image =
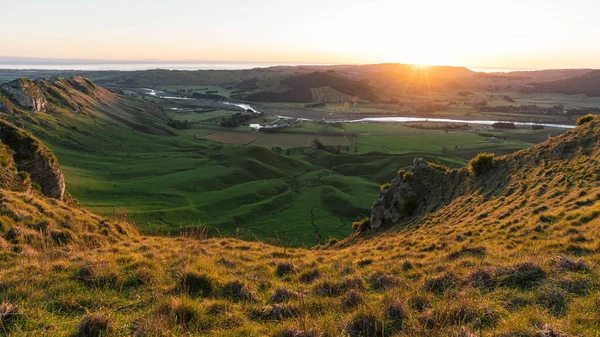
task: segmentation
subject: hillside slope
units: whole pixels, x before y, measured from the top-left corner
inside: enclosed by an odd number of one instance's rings
[[[117,95],[83,78],[32,81],[18,80],[11,83],[23,99],[19,103],[7,94],[4,100],[11,109],[0,116],[33,133],[52,149],[61,163],[69,190],[86,208],[101,215],[110,216],[116,211],[126,211],[129,221],[136,222],[145,233],[178,233],[181,227],[194,226],[199,223],[223,234],[243,233],[248,238],[257,237],[285,242],[291,245],[313,245],[320,240],[326,241],[331,237],[342,238],[351,232],[350,225],[357,215],[368,215],[382,175],[389,180],[389,174],[359,177],[332,174],[333,167],[325,162],[313,164],[307,155],[283,155],[265,147],[246,147],[221,144],[201,139],[191,132],[176,130],[166,125],[161,107],[148,101]],[[43,100],[44,110],[34,111],[31,104],[26,106],[26,98]],[[385,157],[386,165],[396,167],[405,158]],[[357,156],[346,160],[347,165],[362,159]],[[36,95],[28,96],[25,86],[34,89]],[[214,125],[214,131],[224,129]],[[333,156],[323,151],[322,156]]]
[[[311,89],[318,89],[327,88],[352,98],[370,101],[377,101],[377,96],[371,86],[366,81],[355,81],[334,73],[314,72],[309,74],[295,75],[285,78],[280,81],[280,85],[270,91],[263,91],[251,94],[245,97],[245,100],[263,102],[312,102],[317,100]],[[242,83],[242,87],[248,83]]]
[[[235,239],[205,239],[201,230],[186,229],[178,238],[133,236],[128,240],[112,240],[109,247],[82,247],[75,244],[24,249],[4,245],[0,286],[4,296],[0,318],[3,331],[10,336],[37,335],[78,336],[171,336],[175,335],[244,336],[591,336],[600,331],[599,240],[600,189],[598,185],[600,117],[533,148],[496,159],[496,166],[475,176],[465,170],[442,171],[418,160],[385,190],[374,206],[373,224],[386,217],[382,207],[393,210],[404,190],[420,193],[410,216],[380,222],[382,226],[357,225],[357,233],[344,242],[310,250],[278,247],[256,242],[246,242]],[[2,220],[9,226],[18,220],[3,215]],[[42,213],[59,212],[58,204]],[[389,205],[383,205],[387,195],[393,196]],[[17,204],[13,214],[27,206]]]
[[[600,70],[594,70],[586,73],[582,75],[554,81],[534,83],[532,84],[539,92],[550,92],[561,93],[570,95],[579,94],[583,94],[587,96],[594,97],[600,96]]]

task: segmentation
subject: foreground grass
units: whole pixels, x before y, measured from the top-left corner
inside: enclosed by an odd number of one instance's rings
[[[4,331],[11,336],[70,335],[81,329],[91,317],[104,318],[109,335],[167,336],[180,335],[233,336],[387,336],[456,335],[535,336],[544,329],[591,337],[600,329],[597,262],[600,256],[597,252],[579,258],[567,253],[572,238],[528,242],[527,247],[508,247],[476,231],[462,243],[448,244],[449,240],[425,230],[416,230],[381,237],[350,248],[325,250],[286,249],[259,243],[228,239],[197,240],[190,238],[167,238],[139,236],[100,248],[71,251],[50,250],[4,259],[0,283],[4,303],[15,308],[15,315],[2,316]],[[596,239],[591,236],[585,246],[597,246]],[[464,235],[467,227],[452,228]]]

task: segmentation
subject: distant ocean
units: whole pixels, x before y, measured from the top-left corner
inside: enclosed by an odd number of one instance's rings
[[[4,58],[0,57],[0,69],[39,70],[70,70],[93,71],[106,71],[110,70],[125,71],[147,70],[152,69],[187,70],[232,70],[262,68],[277,66],[305,66],[328,65],[326,64],[304,63],[258,63],[236,62],[105,62],[99,61],[45,60],[13,59]],[[482,68],[472,67],[467,67],[471,70],[479,72],[507,72],[518,71],[539,70],[537,69]]]
[[[194,63],[178,62],[78,62],[59,61],[49,62],[36,62],[13,60],[4,60],[0,57],[0,69],[39,70],[68,70],[101,71],[113,70],[124,71],[130,71],[156,69],[183,70],[232,70],[262,68],[277,66],[291,66],[308,65],[313,66],[326,64],[288,63],[255,63],[233,62],[198,62]]]

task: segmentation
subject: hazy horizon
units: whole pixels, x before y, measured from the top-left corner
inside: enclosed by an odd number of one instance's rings
[[[132,0],[126,3],[114,0],[92,1],[58,0],[51,3],[40,0],[25,0],[6,4],[2,7],[9,14],[0,23],[5,33],[18,27],[18,34],[3,34],[0,54],[9,57],[106,60],[115,61],[163,60],[167,62],[210,60],[205,62],[324,64],[354,64],[395,63],[463,66],[471,68],[545,69],[568,68],[600,68],[600,45],[592,43],[600,32],[600,22],[594,19],[600,5],[592,0],[533,0],[523,1],[509,0],[495,6],[473,0],[460,0],[450,3],[439,0],[428,0],[417,2],[382,0],[281,1],[274,3],[264,0],[245,1],[229,0],[201,4],[188,0],[169,2]],[[23,26],[24,17],[30,23]]]
[[[269,62],[202,60],[112,60],[90,59],[51,59],[24,57],[12,57],[0,56],[0,69],[7,70],[64,70],[87,71],[132,71],[157,69],[180,70],[237,70],[268,67],[287,66],[323,66],[358,65],[377,64],[375,63],[333,63],[285,62]],[[484,72],[498,72],[531,71],[545,70],[550,68],[514,68],[492,67],[475,67],[460,65],[455,67],[463,67],[473,71]],[[426,66],[456,66],[454,65],[434,64],[430,64]],[[560,68],[563,69],[582,69],[580,68]]]

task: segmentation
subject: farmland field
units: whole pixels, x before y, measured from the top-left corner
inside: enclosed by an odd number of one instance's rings
[[[223,131],[219,131],[201,137],[204,139],[210,140],[222,143],[238,145],[247,145],[254,142],[259,138],[263,137],[263,134],[256,132],[252,133],[248,132],[240,132]]]

